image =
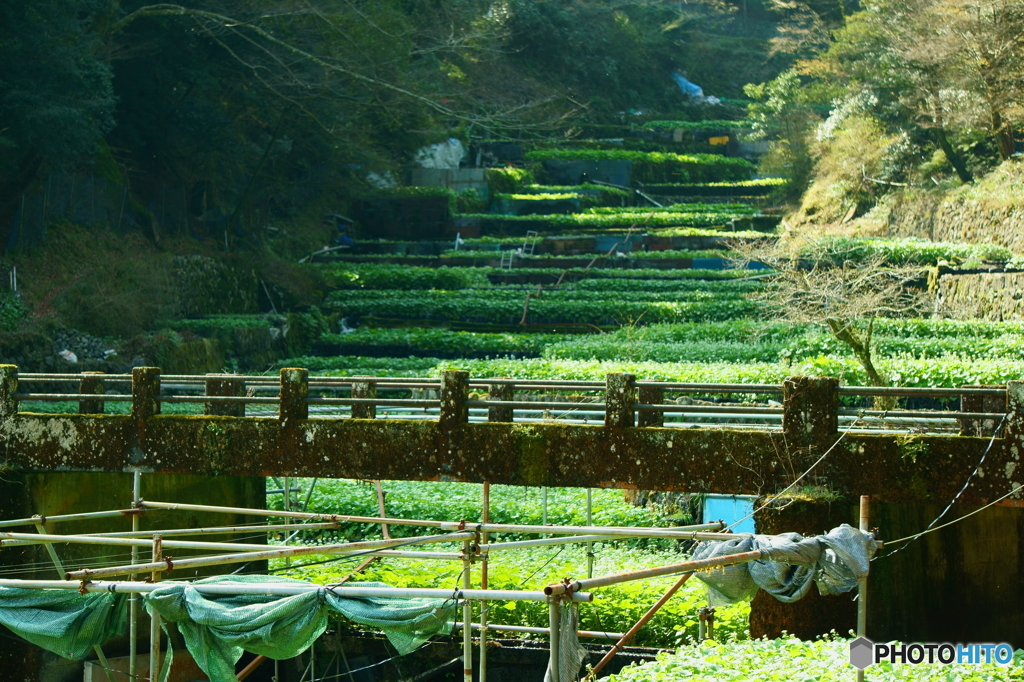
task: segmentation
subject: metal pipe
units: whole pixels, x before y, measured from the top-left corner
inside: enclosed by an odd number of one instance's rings
[[[999,419],[1005,416],[1005,413],[993,413],[946,411],[867,410],[848,409],[840,409],[835,412],[840,416],[876,417],[896,420],[903,418],[933,418],[956,419]]]
[[[488,624],[485,630],[499,632],[511,632],[546,635],[550,634],[550,628],[540,627]],[[577,633],[579,637],[614,639],[618,639],[622,637],[624,633],[604,632],[580,630]],[[477,623],[470,623],[473,630],[482,630],[481,625]],[[450,624],[455,628],[462,628],[462,622],[454,622]]]
[[[680,577],[672,587],[653,605],[647,611],[612,647],[592,670],[590,675],[593,679],[612,659],[658,611],[683,585],[694,573],[686,573]]]
[[[717,406],[706,406],[663,404],[634,403],[631,408],[659,412],[678,412],[700,414],[706,413],[711,414],[719,414],[723,413],[745,415],[784,415],[784,408]]]
[[[731,393],[735,392],[767,394],[783,394],[783,387],[778,384],[725,384],[701,383],[642,381],[635,381],[631,384],[638,387],[654,387],[676,392],[712,392]]]
[[[66,580],[90,580],[95,578],[124,575],[141,570],[150,571],[158,569],[169,571],[179,568],[189,568],[219,565],[314,554],[346,555],[366,550],[382,549],[398,544],[424,544],[456,541],[475,537],[471,531],[441,535],[424,536],[413,540],[406,538],[338,544],[334,545],[282,547],[278,549],[183,559],[172,562],[161,560],[160,564],[155,563],[94,569],[83,569],[67,573]]]
[[[579,408],[592,408],[595,412],[605,409],[605,403],[578,402],[521,401],[465,400],[464,404],[470,407],[488,408],[493,407],[504,407],[516,409],[528,409],[543,410],[547,409],[572,410]]]
[[[930,388],[896,387],[843,386],[838,386],[836,389],[837,393],[866,396],[932,396],[957,397],[963,395],[982,395],[1005,396],[1007,390],[996,388]]]
[[[867,595],[867,576],[858,581],[857,624],[857,633],[858,637],[866,637]],[[870,496],[863,495],[860,497],[859,514],[859,530],[865,533],[869,532],[869,516]],[[863,682],[864,678],[863,670],[858,668],[856,678],[857,682]],[[870,568],[870,561],[868,565]]]
[[[14,400],[23,401],[38,401],[42,402],[53,401],[77,401],[92,400],[129,402],[133,399],[131,395],[117,394],[83,394],[79,393],[67,394],[43,393],[16,393],[11,396]]]
[[[280,402],[280,397],[232,396],[187,395],[186,395],[178,396],[158,396],[154,399],[159,402],[174,403],[251,403],[276,404]]]
[[[549,610],[549,639],[550,643],[549,664],[549,676],[546,678],[551,682],[560,682],[560,642],[559,638],[560,626],[560,599],[556,598],[549,598],[548,602]]]
[[[378,406],[392,406],[435,407],[440,407],[440,400],[416,399],[391,399],[378,397],[376,398],[308,398],[304,401],[310,405],[351,405],[370,404]]]
[[[373,587],[284,583],[249,584],[227,585],[189,583],[190,587],[203,594],[226,595],[248,595],[293,596],[328,588],[339,596],[350,597],[417,598],[438,599],[516,601],[549,601],[547,595],[540,591],[458,589]],[[50,589],[83,590],[87,592],[130,593],[149,593],[161,586],[152,583],[121,581],[117,582],[62,580],[34,580],[0,579],[0,587],[11,587],[25,589]],[[577,602],[593,602],[593,593],[578,592],[571,595],[571,600]],[[145,565],[135,567],[141,570]]]
[[[767,551],[757,550],[713,558],[692,561],[671,565],[616,574],[579,581],[551,584],[544,588],[544,593],[553,596],[636,580],[695,571],[722,566],[728,566],[756,560],[768,556]]]

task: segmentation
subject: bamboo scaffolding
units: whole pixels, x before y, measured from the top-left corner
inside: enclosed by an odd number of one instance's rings
[[[42,523],[55,523],[90,519],[107,518],[126,516],[133,514],[136,510],[111,510],[103,511],[49,516],[37,515],[32,517],[17,519],[0,521],[0,528],[9,527],[30,526]]]
[[[723,529],[725,524],[715,523],[665,528],[594,526],[523,525],[501,524],[469,524],[462,522],[336,515],[204,505],[143,501],[143,508],[218,512],[288,518],[297,518],[344,523],[349,522],[430,527],[448,531],[459,531],[467,529],[483,533],[520,532],[525,533],[570,535],[581,534],[593,535],[676,539],[727,540],[735,539],[736,535],[731,533],[702,532]],[[496,546],[501,543],[495,543],[490,546]]]
[[[158,569],[169,572],[172,570],[257,561],[265,559],[284,558],[314,554],[344,555],[358,553],[364,550],[384,549],[398,544],[405,545],[452,542],[475,538],[475,532],[460,532],[441,535],[425,536],[411,540],[407,538],[316,546],[283,547],[259,551],[182,559],[174,561],[163,559],[159,562],[73,571],[66,573],[67,580],[89,580],[97,578],[125,575],[138,572],[150,572]]]
[[[434,599],[518,601],[546,602],[550,599],[541,591],[421,588],[369,587],[343,585],[334,585],[279,583],[222,585],[186,583],[201,594],[218,595],[246,595],[291,596],[305,594],[311,591],[326,589],[341,597],[423,598]],[[143,582],[111,581],[37,580],[0,579],[0,586],[27,589],[83,590],[89,592],[132,593],[145,594],[158,589],[161,585]],[[593,602],[593,593],[578,592],[571,595],[571,600],[577,602]],[[166,581],[164,586],[175,581]],[[141,570],[143,564],[136,567]]]

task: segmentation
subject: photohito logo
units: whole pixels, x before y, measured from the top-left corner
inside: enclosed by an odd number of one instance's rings
[[[970,644],[935,643],[889,644],[875,643],[862,636],[850,642],[850,664],[861,670],[883,661],[910,665],[927,664],[949,665],[954,663],[976,665],[991,663],[1002,666],[1008,666],[1013,660],[1013,649],[1009,644],[1003,643],[994,644],[990,643]]]

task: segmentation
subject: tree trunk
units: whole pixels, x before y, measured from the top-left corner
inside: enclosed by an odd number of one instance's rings
[[[828,320],[827,323],[835,338],[849,347],[865,371],[868,378],[869,385],[883,387],[888,385],[888,381],[877,369],[874,365],[870,345],[862,341],[855,331],[850,325],[838,320]]]
[[[937,127],[933,129],[934,136],[940,147],[951,164],[954,168],[961,181],[965,184],[969,184],[973,183],[974,179],[963,160],[950,143],[943,128]]]
[[[1014,145],[1012,128],[1009,122],[1002,117],[999,111],[992,111],[992,124],[995,135],[997,145],[1000,155],[1003,160],[1009,159],[1013,154],[1015,150]]]

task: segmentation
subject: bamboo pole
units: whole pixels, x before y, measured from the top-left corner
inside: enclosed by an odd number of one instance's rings
[[[464,682],[473,682],[472,635],[472,628],[463,628],[463,668]],[[469,590],[471,586],[471,559],[472,553],[471,540],[467,539],[463,543],[463,566],[462,583],[464,591]],[[471,600],[465,600],[462,605],[463,611],[463,622],[468,623],[472,621],[472,604]]]
[[[549,601],[548,596],[541,591],[464,589],[455,591],[445,588],[414,588],[370,587],[354,585],[331,585],[284,583],[246,584],[201,584],[184,582],[201,594],[222,595],[248,595],[293,596],[324,589],[344,598],[354,597],[417,598],[450,600]],[[0,579],[0,587],[10,587],[24,589],[50,589],[116,593],[150,593],[161,585],[141,582],[117,581],[97,581],[49,580]],[[577,602],[593,602],[593,593],[578,592],[571,595],[571,600]]]
[[[488,601],[481,601],[480,608],[479,665],[480,669],[478,674],[479,682],[487,682],[487,651],[486,646],[488,634]],[[481,589],[488,589],[488,578],[489,562],[486,550],[489,537],[487,533],[482,533],[480,539],[481,548],[483,549],[481,563]],[[489,481],[484,481],[482,489],[482,500],[481,521],[486,524],[490,522],[490,485]]]
[[[102,649],[98,644],[93,649],[104,670],[108,682],[114,682],[110,668]],[[59,575],[63,575],[64,569],[61,561],[52,545],[47,544],[46,548],[54,566]],[[41,523],[36,526],[39,533],[45,533],[45,527]]]
[[[586,550],[587,558],[587,575],[588,579],[593,577],[593,568],[594,562],[593,543],[588,541]],[[587,526],[592,526],[592,489],[587,487],[586,494],[586,520]]]
[[[560,609],[560,597],[552,597],[548,599],[549,613],[549,639],[550,643],[549,664],[549,675],[547,679],[551,682],[560,682],[560,641],[559,637],[561,616]]]
[[[151,621],[150,636],[150,682],[158,681],[160,650],[160,615],[155,609],[150,612]],[[152,554],[152,564],[159,565],[162,561],[163,555],[161,543],[161,535],[153,535]],[[162,572],[158,569],[152,571],[151,578],[154,585],[160,582],[162,578]]]
[[[380,540],[333,545],[284,547],[278,549],[183,559],[172,563],[162,560],[154,563],[94,569],[84,569],[68,572],[65,577],[69,580],[90,580],[97,578],[124,575],[137,571],[172,570],[176,568],[189,568],[246,562],[303,555],[318,554],[344,555],[366,550],[382,549],[398,544],[425,544],[457,541],[476,536],[471,531],[441,535],[425,536],[414,540],[404,539]]]
[[[635,625],[630,628],[602,658],[592,670],[588,677],[593,680],[597,675],[614,657],[658,611],[683,585],[694,573],[686,573],[645,613]]]
[[[286,518],[296,518],[343,523],[353,522],[360,523],[400,525],[438,528],[444,530],[461,530],[466,527],[478,532],[518,532],[544,534],[560,534],[567,535],[584,533],[593,534],[678,539],[721,540],[736,539],[736,534],[705,532],[724,529],[725,523],[714,523],[666,528],[653,528],[606,526],[564,526],[489,524],[485,527],[481,524],[470,525],[459,522],[447,522],[432,520],[406,519],[306,513],[194,504],[144,501],[141,507],[150,509],[203,511]]]
[[[671,565],[616,574],[579,581],[551,584],[544,588],[545,594],[554,596],[636,580],[696,571],[716,567],[733,565],[756,560],[768,556],[767,551],[757,550],[713,558],[692,561]]]
[[[550,629],[545,627],[539,627],[489,624],[485,627],[490,631],[550,635]],[[580,630],[576,633],[581,637],[592,638],[619,639],[624,636],[624,633],[604,632]],[[462,628],[462,622],[451,622],[452,628]],[[481,625],[477,623],[470,623],[473,630],[481,630]]]
[[[119,517],[131,513],[130,511],[120,510],[105,511],[49,516],[44,516],[38,515],[27,518],[0,521],[0,528],[8,527],[29,526],[33,526],[42,523],[53,523],[91,519]],[[76,398],[81,397],[76,394]]]
[[[472,524],[449,522],[440,522],[438,527],[443,530],[456,530],[469,529],[479,532],[513,532],[562,535],[587,534],[606,536],[612,536],[677,539],[712,540],[720,541],[736,539],[737,535],[732,533],[705,532],[687,527],[673,528],[610,527],[594,526],[555,526],[508,524]],[[722,523],[701,525],[722,528]]]
[[[340,529],[340,523],[334,522],[321,522],[319,523],[287,524],[274,524],[243,526],[229,526],[171,529],[160,531],[163,536],[212,535],[224,535],[255,532],[259,533],[280,531],[328,529]],[[149,535],[149,531],[127,531],[79,534],[94,537],[138,537]]]
[[[153,539],[86,535],[65,535],[43,534],[35,535],[24,533],[0,533],[0,546],[16,546],[61,543],[118,546],[151,547],[154,543]],[[269,547],[265,544],[226,543],[202,541],[172,540],[161,541],[162,545],[169,549],[232,550],[263,551]]]
[[[137,679],[137,650],[138,628],[138,608],[140,597],[136,594],[132,594],[129,599],[129,680],[133,681]],[[133,472],[133,498],[132,505],[133,509],[137,509],[141,500],[141,473],[138,469]],[[139,532],[139,514],[132,514],[132,533]],[[131,549],[131,564],[136,564],[138,560],[138,548],[134,546]],[[136,580],[136,574],[129,574],[129,580]]]
[[[857,633],[858,637],[866,637],[867,597],[867,576],[858,581],[858,585]],[[869,530],[869,516],[870,496],[864,495],[860,496],[859,517],[859,529],[866,534]],[[856,672],[856,682],[864,682],[864,671],[859,668]]]

